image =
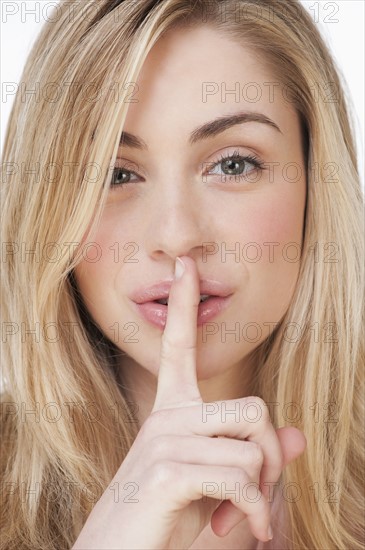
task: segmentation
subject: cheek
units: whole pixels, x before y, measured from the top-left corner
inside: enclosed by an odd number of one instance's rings
[[[244,316],[245,322],[254,321],[258,322],[269,321],[278,322],[287,309],[293,295],[300,265],[302,237],[304,219],[305,199],[305,184],[301,181],[302,185],[290,188],[289,184],[273,185],[269,193],[246,196],[244,207],[235,207],[232,218],[226,220],[226,227],[236,227],[235,231],[230,231],[229,240],[231,244],[240,241],[240,259],[242,278],[242,302],[245,310],[237,313],[239,317]],[[227,257],[227,262],[238,261],[231,255]]]
[[[303,224],[304,220],[304,197],[298,188],[298,193],[293,193],[289,194],[284,192],[273,194],[268,198],[270,199],[263,202],[256,207],[252,207],[249,219],[250,225],[250,234],[257,243],[271,242],[272,243],[280,243],[280,249],[294,242],[301,246]]]
[[[260,261],[256,263],[248,264],[248,271],[250,275],[252,297],[257,305],[253,307],[261,317],[278,322],[287,309],[293,295],[300,265],[305,201],[305,194],[302,187],[296,192],[288,192],[278,193],[258,208],[252,210],[250,237],[257,245],[262,254]]]
[[[300,255],[304,219],[305,199],[305,185],[303,181],[302,184],[290,189],[289,184],[279,185],[274,185],[269,189],[265,188],[265,193],[258,193],[245,196],[243,200],[228,205],[225,217],[221,217],[219,230],[229,244],[226,249],[233,250],[235,243],[240,246],[240,261],[250,270],[255,269],[256,271],[263,265],[267,266],[274,264],[279,265],[283,259],[289,261]],[[237,257],[231,254],[226,257],[227,262],[233,259],[237,262]]]
[[[91,313],[97,318],[100,314],[98,310],[105,308],[106,300],[113,299],[113,293],[117,292],[116,283],[118,280],[118,275],[122,271],[125,264],[125,258],[128,254],[131,255],[131,248],[127,245],[133,241],[126,233],[125,228],[121,226],[120,221],[110,216],[102,216],[101,222],[97,231],[93,239],[88,238],[86,233],[80,243],[82,259],[75,269],[75,277],[79,288],[84,298]]]
[[[99,252],[99,260],[96,262],[82,262],[83,268],[97,277],[102,276],[106,276],[110,281],[110,275],[122,269],[127,257],[133,255],[133,244],[135,249],[139,248],[138,243],[139,236],[136,231],[138,227],[138,223],[134,223],[127,215],[118,209],[118,204],[111,203],[107,205],[102,215],[98,229],[92,241],[88,238],[86,232],[81,242],[81,246],[83,251],[93,244]],[[85,258],[84,252],[82,257]]]

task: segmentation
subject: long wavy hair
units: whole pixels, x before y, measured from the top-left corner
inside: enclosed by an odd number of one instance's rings
[[[208,25],[227,37],[251,48],[271,69],[288,92],[301,121],[306,142],[307,198],[299,277],[292,301],[282,321],[267,339],[254,350],[258,367],[252,390],[266,402],[275,404],[271,416],[275,429],[288,424],[287,406],[296,407],[289,423],[303,431],[307,440],[307,451],[285,469],[280,480],[286,492],[282,500],[287,520],[273,525],[289,549],[363,549],[363,446],[364,280],[363,196],[359,180],[349,103],[338,70],[314,23],[297,0],[225,0],[207,3],[203,0],[107,0],[74,2],[62,0],[44,26],[30,54],[21,78],[32,95],[19,88],[12,110],[3,151],[2,216],[3,392],[1,398],[1,480],[2,486],[1,549],[70,549],[90,512],[114,476],[140,429],[119,380],[117,365],[122,353],[93,322],[77,291],[73,271],[81,257],[80,241],[87,230],[91,241],[106,199],[129,101],[133,101],[136,80],[147,54],[162,34],[174,28]],[[287,487],[296,487],[296,497],[288,496]]]

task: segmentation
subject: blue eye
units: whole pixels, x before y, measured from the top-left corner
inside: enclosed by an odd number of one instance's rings
[[[210,165],[210,169],[209,173],[212,175],[219,175],[224,177],[228,176],[235,177],[240,177],[244,178],[250,172],[264,169],[264,164],[258,157],[251,155],[246,156],[240,155],[238,151],[236,151],[230,155],[223,156],[216,162]],[[212,170],[219,166],[221,164],[223,173],[212,172]],[[251,168],[247,167],[251,164]]]
[[[122,186],[126,184],[132,183],[136,183],[132,181],[131,180],[131,175],[135,175],[138,179],[138,175],[134,172],[129,170],[124,167],[116,167],[113,171],[111,183],[112,188],[113,187]]]
[[[209,175],[218,175],[223,178],[227,177],[238,177],[244,179],[246,175],[254,171],[260,171],[264,170],[264,164],[258,157],[251,155],[246,156],[240,155],[238,151],[234,151],[232,155],[221,156],[217,162],[213,163],[209,163],[210,170]],[[138,182],[140,176],[135,172],[127,169],[127,164],[126,166],[114,167],[111,182],[111,188],[121,187]],[[214,169],[220,165],[222,165],[223,173],[211,172]],[[134,175],[138,180],[131,180]],[[250,164],[252,168],[248,168]]]

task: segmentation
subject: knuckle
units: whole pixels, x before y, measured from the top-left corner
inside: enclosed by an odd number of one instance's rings
[[[247,407],[252,406],[256,408],[260,413],[259,420],[262,422],[271,422],[269,411],[268,407],[263,399],[257,396],[251,396],[249,397],[245,397],[243,400],[244,406]]]
[[[166,360],[170,360],[175,357],[179,358],[180,356],[179,351],[184,350],[192,350],[196,349],[196,343],[189,343],[183,331],[179,332],[179,334],[175,334],[172,341],[170,336],[164,333],[161,340],[161,347],[160,358]]]
[[[245,485],[251,481],[246,471],[240,468],[233,468],[232,471],[232,476],[235,481],[237,481],[240,487],[244,487]]]
[[[152,465],[150,471],[150,478],[151,482],[154,487],[167,487],[169,483],[174,483],[174,480],[177,479],[178,469],[177,464],[167,460],[160,460]]]
[[[264,456],[263,451],[261,445],[255,442],[245,442],[245,444],[244,448],[245,452],[244,456],[245,460],[252,464],[256,466],[262,466],[264,460]]]

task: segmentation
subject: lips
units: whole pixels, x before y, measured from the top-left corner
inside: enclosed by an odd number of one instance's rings
[[[162,281],[147,287],[142,287],[138,289],[129,296],[131,300],[138,304],[142,304],[148,302],[156,302],[159,300],[168,300],[172,284],[172,280],[165,280],[167,281]],[[226,297],[233,293],[233,290],[224,283],[216,280],[211,280],[205,279],[200,281],[200,296],[219,297]]]
[[[133,294],[129,296],[133,302],[137,312],[147,321],[160,329],[164,329],[167,320],[168,306],[158,301],[168,300],[169,295],[172,284],[172,280],[167,281],[162,281],[153,285],[136,290]],[[197,315],[197,325],[199,326],[211,320],[221,313],[229,304],[234,290],[221,281],[203,279],[200,283],[200,296],[207,296],[206,300],[200,302]]]

